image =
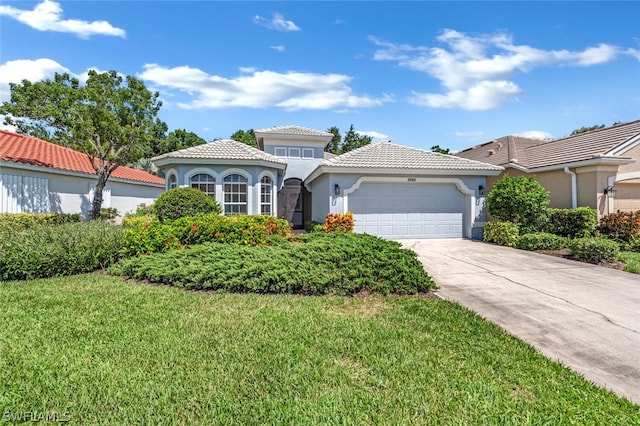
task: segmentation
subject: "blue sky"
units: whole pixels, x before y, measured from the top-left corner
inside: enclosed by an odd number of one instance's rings
[[[71,1],[3,1],[0,5],[0,100],[8,100],[8,82],[52,78],[55,72],[67,72],[83,77],[88,69],[111,70],[143,79],[148,88],[159,91],[164,104],[159,115],[171,129],[188,129],[209,140],[229,137],[235,130],[293,124],[323,130],[335,125],[345,132],[352,123],[359,132],[405,145],[427,149],[434,145],[459,150],[509,134],[561,137],[580,126],[640,120],[640,2],[361,2]]]

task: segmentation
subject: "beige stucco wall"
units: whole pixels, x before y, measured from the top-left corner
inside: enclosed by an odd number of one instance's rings
[[[538,173],[534,175],[536,181],[540,183],[546,190],[550,192],[549,196],[550,200],[550,207],[559,208],[571,208],[571,177],[562,170]],[[493,184],[507,174],[512,177],[523,176],[531,176],[531,174],[516,169],[508,168],[496,177],[487,177],[487,192],[493,188]]]
[[[640,145],[635,147],[619,155],[622,157],[628,158],[632,158],[636,160],[635,162],[631,164],[621,165],[619,168],[619,174],[635,172],[640,172]]]
[[[626,212],[640,211],[640,182],[635,181],[635,183],[631,182],[619,183],[615,183],[616,193],[614,207],[616,211],[618,210]]]

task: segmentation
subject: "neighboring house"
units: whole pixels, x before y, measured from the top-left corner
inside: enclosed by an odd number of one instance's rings
[[[373,143],[339,156],[324,153],[324,148],[334,135],[330,133],[297,126],[281,126],[254,131],[259,149],[231,140],[220,140],[155,157],[153,162],[166,173],[167,188],[189,186],[201,189],[221,203],[224,214],[270,214],[287,219],[298,229],[308,221],[324,222],[326,214],[353,212],[357,231],[390,238],[480,237],[484,214],[484,190],[487,176],[498,176],[503,167],[384,142]]]
[[[37,138],[0,130],[0,213],[18,213],[25,212],[82,213],[86,218],[90,211],[95,183],[97,178],[87,155]],[[120,214],[134,211],[140,203],[150,204],[164,191],[165,183],[163,179],[143,171],[125,167],[118,167],[112,174],[103,193],[103,207],[116,208]]]
[[[597,209],[600,216],[619,210],[624,211],[633,211],[640,210],[640,120],[550,141],[533,140],[514,136],[507,136],[454,154],[462,158],[480,161],[505,167],[505,171],[498,176],[487,178],[488,189],[505,174],[512,176],[533,176],[550,194],[550,207],[573,208],[580,206],[587,206]]]

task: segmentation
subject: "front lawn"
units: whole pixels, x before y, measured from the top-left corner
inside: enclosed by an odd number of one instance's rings
[[[621,261],[625,263],[624,269],[625,271],[640,274],[640,253],[634,252],[622,252],[617,255],[617,260]]]
[[[458,305],[441,300],[412,297],[320,297],[190,292],[166,286],[151,286],[100,275],[81,275],[37,281],[0,283],[0,411],[5,418],[16,413],[66,413],[72,423],[93,424],[414,424],[639,424],[640,407],[592,385],[569,370],[549,360],[524,343]]]

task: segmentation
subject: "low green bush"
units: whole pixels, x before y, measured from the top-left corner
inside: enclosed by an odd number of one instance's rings
[[[206,214],[213,213],[220,214],[222,210],[220,204],[202,191],[194,188],[184,187],[186,188],[174,188],[167,191],[160,195],[153,205],[153,211],[160,221],[169,221],[178,219],[184,217],[194,216],[198,214]]]
[[[564,237],[575,238],[581,238],[594,235],[598,223],[596,210],[588,207],[579,207],[575,209],[566,209],[552,208],[547,210],[547,220],[544,228],[546,232]]]
[[[137,207],[135,212],[126,214],[125,216],[149,216],[154,215],[153,211],[154,207],[153,204],[147,205],[144,203],[140,203]]]
[[[575,239],[569,241],[569,247],[571,251],[571,256],[577,260],[596,264],[614,261],[619,252],[619,246],[616,242],[606,238],[600,237],[590,237]]]
[[[269,237],[273,240],[279,239],[279,243],[269,246],[261,245],[255,246],[207,243],[190,247],[182,250],[125,259],[108,269],[108,273],[193,289],[222,290],[233,292],[320,294],[338,294],[345,295],[363,292],[410,294],[432,290],[435,286],[413,251],[401,248],[400,244],[368,235],[336,233],[314,233],[300,236],[291,242],[281,237]]]
[[[0,213],[0,232],[6,230],[25,229],[39,225],[59,225],[65,223],[80,222],[82,217],[80,213],[74,214],[52,213]]]
[[[525,250],[559,250],[567,247],[567,238],[548,233],[540,232],[542,233],[530,233],[522,235],[517,238],[516,245],[517,248]]]
[[[304,226],[304,228],[307,232],[311,233],[316,232],[324,232],[324,229],[323,224],[316,221],[307,221]]]
[[[484,241],[506,246],[511,247],[515,247],[519,234],[519,229],[518,225],[512,222],[486,222],[484,225],[484,235],[483,237]]]
[[[164,252],[169,250],[183,248],[188,245],[200,244],[208,242],[231,243],[250,245],[267,244],[267,236],[274,235],[288,237],[291,229],[290,225],[286,220],[264,215],[244,215],[222,216],[214,214],[191,216],[172,221],[162,222],[144,217],[127,219],[125,226],[123,254],[130,256]]]
[[[158,222],[158,220],[154,215],[135,215],[133,216],[126,216],[122,218],[122,226],[126,228],[132,228],[141,227],[148,223]]]
[[[117,217],[119,213],[117,209],[115,208],[101,208],[100,211],[100,219],[104,221],[113,220]]]
[[[55,226],[47,225],[37,225],[24,229],[16,229],[0,232],[0,281],[32,279],[83,273],[106,267],[120,258],[120,254],[123,244],[123,231],[121,227],[111,225],[98,221],[83,223],[66,223]]]
[[[629,241],[634,238],[640,236],[640,211],[632,212],[623,212],[620,211],[601,217],[597,227],[598,234],[610,238],[625,241]]]

